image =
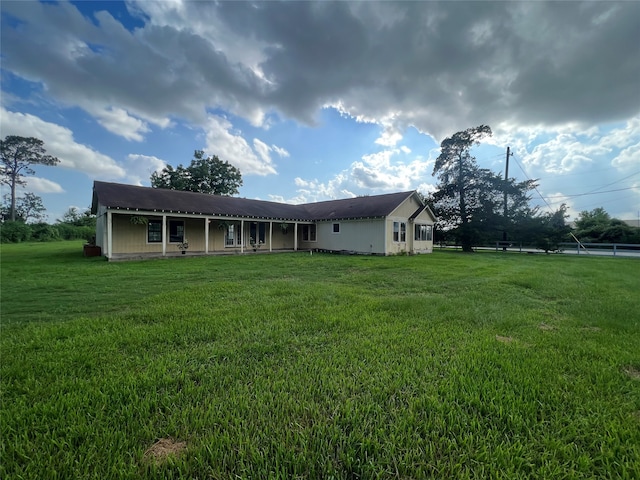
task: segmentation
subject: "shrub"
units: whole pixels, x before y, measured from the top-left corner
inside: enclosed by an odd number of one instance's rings
[[[31,226],[32,231],[31,235],[31,239],[35,241],[45,242],[49,241],[60,240],[60,233],[57,227],[46,223],[38,223]]]
[[[79,226],[73,225],[66,223],[59,223],[55,226],[59,232],[60,237],[65,240],[73,240],[82,239],[88,241],[95,235],[95,228],[87,226]]]
[[[3,243],[17,243],[29,240],[31,236],[32,231],[30,226],[21,221],[5,221],[0,228],[0,241]]]

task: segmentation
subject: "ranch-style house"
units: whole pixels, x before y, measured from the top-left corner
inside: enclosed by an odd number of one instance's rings
[[[266,201],[94,181],[92,211],[97,216],[96,245],[101,248],[101,254],[110,260],[136,258],[173,256],[183,254],[196,255],[308,250],[381,255],[431,253],[433,246],[433,228],[435,216],[416,191],[411,191],[294,205]]]

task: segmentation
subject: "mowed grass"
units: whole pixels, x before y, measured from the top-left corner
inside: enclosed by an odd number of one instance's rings
[[[633,259],[488,253],[468,255],[448,251],[413,257],[361,257],[302,253],[195,258],[116,263],[81,257],[80,242],[1,246],[2,327],[0,340],[2,401],[0,478],[148,478],[247,479],[272,478],[505,478],[640,478],[640,261]],[[167,456],[151,448],[160,439],[175,450]]]

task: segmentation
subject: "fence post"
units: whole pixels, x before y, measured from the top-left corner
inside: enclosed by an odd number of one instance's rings
[[[613,244],[613,254],[615,257],[616,253],[616,244]]]

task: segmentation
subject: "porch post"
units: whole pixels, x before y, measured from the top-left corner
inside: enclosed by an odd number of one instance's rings
[[[209,248],[209,224],[210,220],[206,217],[204,218],[205,236],[205,254],[208,254]]]
[[[241,250],[241,254],[244,253],[244,220],[241,220],[240,235]]]
[[[164,213],[162,216],[162,256],[166,256],[166,239],[167,235],[166,226],[166,216]]]
[[[112,216],[112,212],[108,210],[107,215],[107,258],[111,260],[113,254],[112,249],[112,236],[113,238],[112,231],[113,227]]]
[[[272,239],[273,227],[273,223],[274,222],[270,221],[269,240],[269,252],[272,252]]]
[[[298,233],[297,235],[298,229],[298,224],[296,221],[294,224],[294,251],[297,251],[298,249]]]

